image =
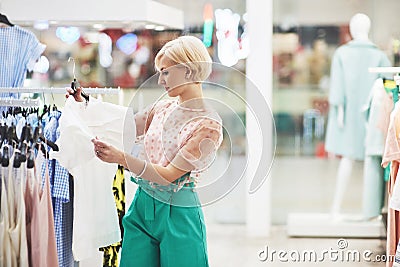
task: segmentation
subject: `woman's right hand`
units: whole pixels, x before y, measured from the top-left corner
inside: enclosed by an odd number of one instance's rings
[[[67,91],[65,96],[66,96],[67,99],[71,94],[74,97],[75,101],[79,102],[83,102],[84,100],[84,99],[81,95],[82,88],[81,87],[77,87],[75,91],[71,88],[66,88],[66,92]]]

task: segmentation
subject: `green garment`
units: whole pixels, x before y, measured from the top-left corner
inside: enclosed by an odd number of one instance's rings
[[[177,192],[164,192],[156,197],[153,195],[160,193],[157,189],[138,187],[135,197],[128,211],[123,219],[124,233],[121,255],[120,267],[142,266],[149,267],[174,267],[185,266],[208,267],[208,260],[206,240],[206,232],[203,214],[197,194],[195,191],[192,183],[185,186]],[[173,205],[175,201],[186,204],[185,206]]]

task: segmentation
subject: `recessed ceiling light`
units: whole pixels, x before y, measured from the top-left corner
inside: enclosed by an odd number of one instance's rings
[[[93,24],[93,28],[96,29],[100,30],[104,28],[103,24]]]
[[[34,28],[38,30],[47,30],[49,27],[49,22],[44,20],[38,20],[40,21],[35,21],[34,24]]]
[[[166,28],[163,26],[156,26],[154,29],[157,31],[162,31]]]

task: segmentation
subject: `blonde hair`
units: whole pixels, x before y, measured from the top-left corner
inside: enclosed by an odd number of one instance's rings
[[[190,69],[191,73],[191,79],[196,82],[200,82],[206,80],[210,74],[212,69],[212,60],[206,48],[199,38],[192,36],[181,36],[177,38],[166,43],[160,50],[157,54],[155,58],[155,66],[157,70],[160,70],[160,62],[162,57],[165,56],[167,57],[175,63],[180,64]]]

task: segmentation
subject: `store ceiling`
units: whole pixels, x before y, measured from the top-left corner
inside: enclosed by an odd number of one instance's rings
[[[110,1],[84,0],[71,0],[67,1],[57,0],[0,0],[0,13],[7,15],[10,20],[16,24],[29,26],[33,25],[34,21],[41,20],[53,21],[59,25],[68,25],[87,26],[101,23],[110,28],[140,28],[149,23],[158,25],[162,25],[167,28],[182,29],[185,27],[198,26],[202,25],[203,21],[203,9],[206,3],[212,4],[214,10],[218,8],[222,9],[229,8],[235,13],[243,15],[246,9],[246,0],[197,0],[193,1],[181,0],[114,0]]]
[[[143,27],[147,24],[153,24],[174,29],[183,29],[184,25],[184,14],[182,10],[156,1],[148,0],[118,0],[108,1],[86,0],[71,0],[67,1],[57,0],[0,0],[0,13],[4,14],[14,23],[21,25],[32,25],[37,21],[46,21],[58,25],[66,25],[87,26],[95,24],[102,24],[108,28],[116,27],[121,28],[129,27],[133,29]]]
[[[246,0],[189,0],[191,1],[185,0],[157,0],[157,2],[165,4],[179,9],[184,12],[184,25],[187,27],[194,26],[198,26],[203,24],[203,9],[206,3],[211,3],[214,9],[220,9],[224,9],[229,8],[235,13],[242,15],[246,12]]]

